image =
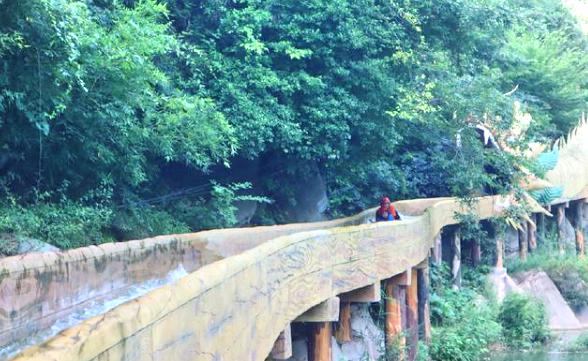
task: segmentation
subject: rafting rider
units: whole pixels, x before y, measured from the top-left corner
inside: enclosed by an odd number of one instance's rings
[[[380,206],[376,212],[376,221],[389,221],[400,220],[400,217],[398,213],[388,197],[383,196],[380,201]]]

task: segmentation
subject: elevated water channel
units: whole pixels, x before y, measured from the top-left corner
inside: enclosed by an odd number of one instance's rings
[[[28,347],[43,343],[64,330],[82,322],[87,319],[103,314],[117,306],[141,296],[156,288],[178,280],[188,274],[181,263],[177,268],[169,272],[165,278],[151,280],[129,287],[125,292],[106,302],[95,302],[90,304],[82,310],[73,313],[64,318],[57,321],[49,328],[41,331],[12,344],[0,349],[0,360],[3,361],[11,358]]]

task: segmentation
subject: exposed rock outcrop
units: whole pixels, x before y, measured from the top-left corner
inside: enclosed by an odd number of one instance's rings
[[[507,295],[513,292],[519,293],[523,291],[520,288],[516,283],[507,273],[506,268],[494,268],[492,272],[489,275],[489,281],[492,285],[495,292],[497,301],[502,302]]]
[[[576,316],[559,291],[553,282],[545,272],[540,271],[524,272],[517,277],[519,281],[518,286],[526,293],[542,301],[545,306],[548,318],[548,324],[551,329],[568,329],[579,328],[581,325]]]
[[[352,341],[341,344],[342,352],[347,361],[377,361],[383,353],[385,338],[384,333],[374,322],[368,310],[368,305],[364,304],[352,305],[351,314]],[[333,361],[339,361],[334,358]]]
[[[375,361],[379,360],[383,354],[385,338],[384,333],[375,323],[369,312],[368,304],[353,304],[351,310],[352,341],[339,344],[333,336],[332,341],[332,361]],[[287,361],[308,361],[308,342],[303,339],[293,340],[293,356]]]

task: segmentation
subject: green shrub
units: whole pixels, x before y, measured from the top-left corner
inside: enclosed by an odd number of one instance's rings
[[[117,239],[125,240],[146,238],[151,236],[178,233],[186,233],[190,232],[190,227],[166,211],[160,210],[147,206],[148,207],[132,208],[122,212],[118,212],[114,218],[112,224],[112,229]]]
[[[547,273],[556,285],[564,298],[571,307],[576,310],[580,310],[584,307],[588,306],[588,285],[582,277],[579,270],[574,268],[559,267],[551,269]]]
[[[496,311],[492,304],[471,290],[465,289],[458,291],[446,289],[442,295],[431,294],[431,308],[434,325],[432,332],[432,343],[429,350],[431,359],[435,361],[471,361],[476,360],[488,351],[489,345],[500,341],[501,331],[501,326],[496,320]]]
[[[383,354],[379,357],[378,361],[400,361],[406,359],[407,350],[407,346],[401,342],[401,338],[406,335],[398,335],[382,350]],[[379,319],[382,320],[382,318]]]
[[[15,235],[33,238],[49,243],[62,249],[78,247],[105,242],[111,240],[104,235],[104,229],[111,223],[112,211],[108,208],[100,206],[87,206],[74,202],[65,200],[58,203],[40,203],[24,207],[15,202],[0,204],[0,234],[4,234],[2,245],[6,246]]]
[[[416,357],[416,361],[431,361],[430,351],[429,350],[429,346],[425,343],[421,341],[419,341],[418,346]]]
[[[583,333],[574,341],[569,345],[567,346],[566,351],[571,352],[584,352],[588,351],[588,333]]]
[[[535,344],[547,342],[549,335],[545,311],[543,304],[528,296],[515,293],[511,293],[506,297],[501,306],[498,318],[501,324],[505,341],[510,346],[521,348],[529,348]]]
[[[18,253],[19,245],[19,240],[14,237],[5,234],[1,234],[3,235],[0,235],[0,257],[10,256],[14,255]]]

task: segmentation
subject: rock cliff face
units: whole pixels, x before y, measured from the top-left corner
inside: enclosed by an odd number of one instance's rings
[[[576,315],[561,294],[559,290],[549,276],[544,271],[531,271],[516,275],[514,280],[506,273],[506,269],[496,269],[489,275],[489,279],[496,293],[497,300],[501,302],[507,294],[514,292],[521,292],[536,298],[542,302],[545,306],[548,318],[548,325],[551,330],[564,330],[577,329],[581,327],[585,327],[588,319],[588,311],[584,310]]]
[[[507,270],[504,268],[494,268],[492,272],[489,275],[489,280],[493,287],[498,302],[502,302],[507,294],[514,292],[522,292],[521,288],[517,285],[515,281],[507,274]]]
[[[340,345],[334,337],[332,339],[332,361],[378,361],[383,354],[385,338],[383,330],[378,327],[369,313],[367,304],[362,304],[352,305],[351,314],[352,340],[341,344]],[[309,361],[307,340],[300,339],[293,342],[293,356],[287,361]]]
[[[343,357],[340,361],[378,360],[383,353],[385,345],[384,344],[385,340],[384,333],[374,322],[369,312],[366,304],[352,306],[351,315],[352,337],[352,341],[342,344],[341,347]],[[333,360],[339,361],[337,358]]]
[[[542,301],[545,306],[548,318],[548,324],[551,329],[570,329],[579,328],[581,325],[576,316],[553,282],[545,272],[526,272],[518,276],[519,286],[524,292]]]

